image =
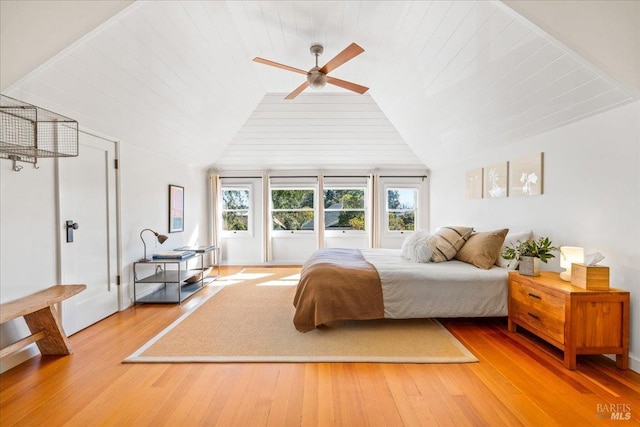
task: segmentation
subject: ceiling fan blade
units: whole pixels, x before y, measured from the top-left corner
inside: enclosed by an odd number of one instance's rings
[[[339,79],[329,76],[327,76],[327,83],[329,83],[360,94],[364,94],[369,88],[350,82]]]
[[[355,43],[351,43],[350,45],[332,59],[325,65],[319,70],[323,73],[326,74],[330,72],[363,52],[364,52],[364,49]]]
[[[289,100],[291,99],[294,99],[296,97],[305,89],[309,86],[309,84],[306,80],[305,82],[288,95],[284,98]]]
[[[306,75],[308,74],[308,72],[300,69],[282,64],[265,59],[257,57],[252,60],[256,62],[287,70]]]

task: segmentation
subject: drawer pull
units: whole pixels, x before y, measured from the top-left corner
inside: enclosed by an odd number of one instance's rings
[[[539,320],[539,316],[536,315],[532,313],[528,312],[527,314],[531,317],[537,320]]]
[[[531,293],[529,293],[528,296],[529,296],[536,299],[541,299],[541,297],[535,294]]]

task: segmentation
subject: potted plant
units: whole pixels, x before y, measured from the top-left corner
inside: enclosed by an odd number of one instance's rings
[[[550,259],[556,257],[552,252],[558,250],[547,237],[541,237],[537,239],[529,239],[525,241],[518,241],[515,246],[506,246],[500,255],[505,259],[519,261],[519,268],[520,274],[530,276],[536,276],[540,275],[539,266],[540,261],[545,263]]]

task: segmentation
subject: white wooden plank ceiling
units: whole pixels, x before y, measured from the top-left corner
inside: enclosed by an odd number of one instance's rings
[[[423,165],[374,101],[369,94],[318,92],[300,94],[294,102],[284,99],[287,93],[267,94],[253,112],[216,162],[216,168],[223,170],[255,169],[257,165],[262,169],[314,169],[333,168],[362,170],[375,167],[380,169],[406,167],[425,169]]]
[[[497,1],[355,1],[243,2],[239,1],[137,2],[7,90],[6,94],[75,118],[85,127],[197,167],[258,169],[285,167],[293,162],[302,167],[414,166],[419,162],[430,168],[437,168],[484,150],[562,125],[637,99],[637,94],[627,90]],[[294,101],[280,100],[303,82],[305,76],[251,62],[255,55],[306,70],[315,64],[308,47],[316,42],[325,46],[321,66],[352,42],[360,44],[365,52],[332,72],[332,76],[370,87],[368,95],[360,96],[327,84],[318,94],[309,89]]]

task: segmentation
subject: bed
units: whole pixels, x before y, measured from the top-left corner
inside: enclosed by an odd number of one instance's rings
[[[367,320],[383,318],[399,319],[410,318],[458,317],[490,317],[507,315],[508,269],[496,266],[485,270],[468,263],[456,260],[434,263],[413,262],[402,257],[399,249],[320,249],[315,251],[303,266],[294,301],[295,310],[294,323],[297,330],[303,332],[341,320]]]

